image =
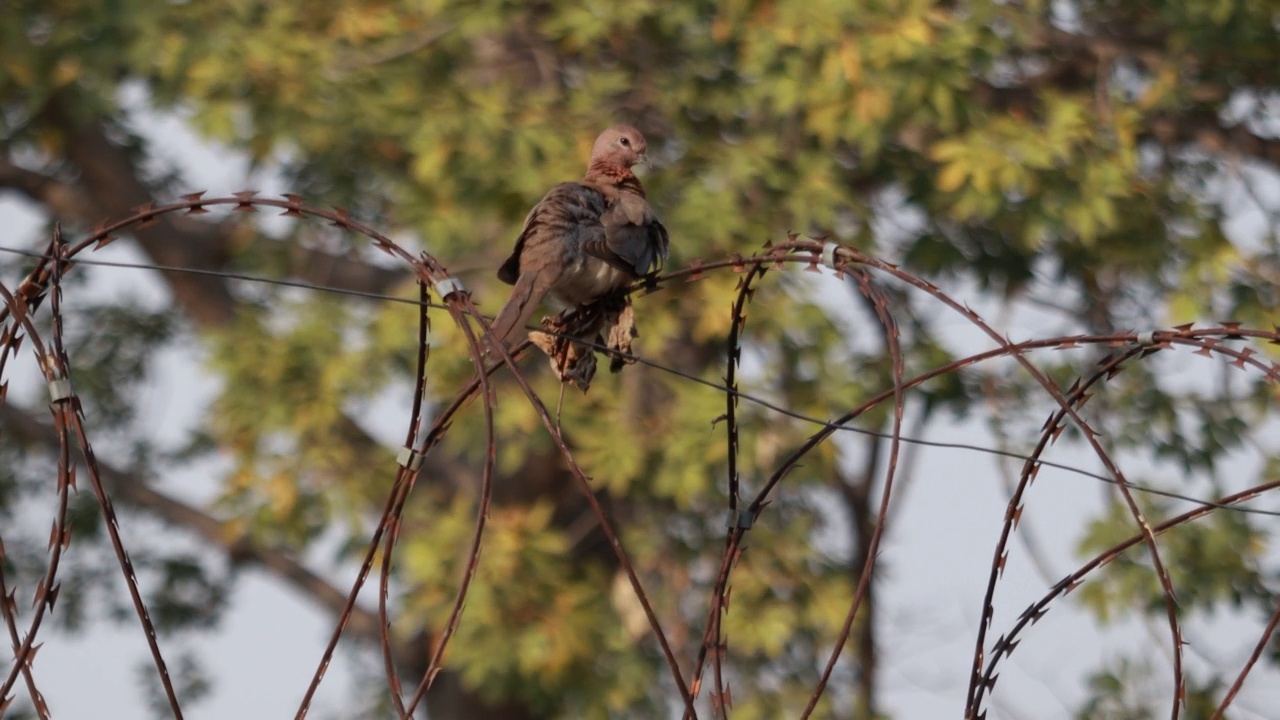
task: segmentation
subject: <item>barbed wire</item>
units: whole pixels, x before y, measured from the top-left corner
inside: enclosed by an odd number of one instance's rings
[[[160,271],[190,274],[315,291],[373,300],[431,307],[441,309],[445,306],[426,299],[417,300],[386,294],[277,278],[272,278],[231,271],[205,269],[161,264],[98,260],[78,258],[73,263],[79,265]],[[55,259],[44,253],[0,245],[0,252],[8,253],[32,258],[50,260]]]
[[[723,393],[729,398],[737,398],[790,418],[839,431],[888,440],[894,438],[891,433],[833,422],[788,408],[755,394],[741,390],[731,382],[721,383],[684,371],[641,354],[608,347],[602,343],[541,326],[528,326],[526,330],[535,330],[554,337],[570,339],[599,351],[616,354],[628,360]],[[443,310],[443,305],[427,298],[417,299],[319,284],[253,275],[245,273],[136,262],[107,261],[78,258],[73,263],[79,265],[186,273],[321,292]],[[1139,492],[1244,514],[1280,517],[1280,511],[1220,504],[1208,499],[1189,495],[1130,481],[1129,487]],[[900,435],[901,443],[940,449],[962,450],[1022,461],[1033,460],[1032,455],[978,444],[941,441]],[[1112,477],[1067,463],[1037,458],[1036,464],[1114,485],[1117,481]],[[1014,345],[1022,352],[1065,349],[1062,338],[1024,340]],[[1078,335],[1072,339],[1080,347],[1114,344],[1119,339],[1131,338],[1134,343],[1138,341],[1138,334],[1087,337]],[[55,258],[39,251],[0,246],[0,252],[50,260]],[[977,363],[1001,355],[1002,349],[974,354],[964,359]],[[908,386],[913,387],[946,373],[940,369],[908,381]],[[733,335],[729,343],[736,346],[737,340]]]
[[[1218,498],[1202,499],[1131,483],[1080,409],[1108,381],[1152,355],[1182,347],[1280,385],[1280,364],[1265,361],[1247,342],[1280,344],[1280,328],[1267,330],[1230,322],[1203,328],[1184,325],[1169,329],[1049,338],[1014,343],[937,286],[894,265],[833,241],[791,236],[752,255],[733,254],[643,279],[630,290],[651,293],[716,272],[740,273],[727,347],[725,383],[721,385],[637,355],[627,358],[725,393],[723,424],[727,451],[727,502],[730,518],[694,664],[685,672],[622,541],[549,410],[516,362],[531,346],[527,340],[511,350],[490,341],[489,321],[443,264],[429,253],[413,254],[341,209],[311,207],[295,194],[269,199],[247,191],[213,199],[195,192],[167,205],[148,204],[129,216],[97,227],[75,244],[65,242],[58,227],[44,253],[0,247],[0,251],[32,257],[36,264],[14,290],[0,282],[0,382],[25,338],[29,340],[50,395],[57,441],[57,496],[47,565],[36,587],[33,612],[22,633],[13,595],[0,562],[0,612],[14,650],[14,662],[0,687],[0,714],[14,700],[10,690],[21,677],[39,718],[51,717],[32,671],[38,633],[60,590],[58,571],[72,533],[67,517],[69,492],[75,489],[77,466],[85,468],[173,717],[182,718],[181,706],[119,530],[119,524],[88,437],[65,348],[61,298],[65,274],[81,264],[194,273],[420,306],[414,398],[394,479],[359,568],[295,717],[304,719],[356,606],[356,600],[380,556],[377,616],[388,691],[399,718],[411,718],[443,668],[445,654],[460,625],[470,585],[477,572],[491,500],[498,439],[493,414],[496,392],[490,376],[505,368],[541,422],[614,553],[660,649],[687,718],[697,718],[704,671],[709,661],[714,679],[708,700],[715,717],[728,717],[734,703],[724,668],[731,658],[721,625],[746,534],[764,513],[778,487],[808,454],[842,430],[888,440],[889,450],[881,471],[880,498],[857,583],[838,635],[801,716],[812,715],[830,681],[869,590],[894,491],[901,443],[962,449],[1022,460],[1023,468],[1009,503],[994,552],[980,614],[964,716],[982,719],[1000,667],[1054,602],[1134,545],[1144,545],[1164,598],[1173,658],[1172,718],[1179,718],[1187,698],[1182,633],[1173,581],[1156,541],[1157,535],[1221,510],[1275,516],[1279,512],[1243,506],[1280,487],[1277,481]],[[892,377],[891,386],[835,419],[815,418],[739,390],[737,379],[747,309],[766,272],[789,264],[817,273],[822,266],[850,281],[871,308],[883,334]],[[217,205],[241,212],[277,207],[287,216],[317,219],[365,237],[403,266],[420,287],[418,300],[226,271],[97,260],[77,257],[168,214],[200,214]],[[390,588],[402,515],[429,453],[444,439],[458,411],[477,398],[482,402],[485,445],[475,523],[447,620],[433,648],[425,671],[408,694],[393,652]],[[1115,484],[1139,532],[1068,574],[992,643],[995,596],[1033,482],[1043,466],[1057,468]],[[929,381],[997,358],[1015,361],[1056,405],[1030,454],[903,436],[907,392]],[[893,304],[881,286],[884,279],[903,284],[933,299],[990,338],[997,346],[907,378]],[[738,402],[744,400],[819,428],[777,465],[752,497],[741,497]],[[427,421],[430,312],[443,310],[460,330],[476,373]],[[1029,353],[1086,347],[1111,350],[1065,389],[1031,361]],[[1042,454],[1072,425],[1107,472],[1097,473],[1043,459]],[[1131,492],[1140,491],[1195,503],[1198,507],[1162,522],[1151,523]],[[1279,609],[1262,632],[1255,650],[1217,707],[1217,717],[1230,704],[1280,622]],[[892,427],[888,433],[852,426],[858,418],[889,403]],[[34,318],[46,297],[51,301],[47,335]],[[72,461],[72,444],[79,448],[79,462]]]

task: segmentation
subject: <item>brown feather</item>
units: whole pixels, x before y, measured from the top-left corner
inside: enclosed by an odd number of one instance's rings
[[[642,184],[629,168],[643,159],[647,148],[643,135],[628,126],[612,126],[597,138],[584,180],[577,183],[562,183],[552,188],[529,213],[511,255],[498,270],[499,279],[514,286],[511,297],[493,322],[493,335],[506,345],[513,345],[545,297],[566,308],[590,303],[660,266],[667,253],[668,235],[647,202]]]

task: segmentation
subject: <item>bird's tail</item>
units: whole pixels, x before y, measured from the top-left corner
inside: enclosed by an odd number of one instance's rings
[[[509,348],[518,343],[523,337],[523,333],[544,296],[550,289],[550,281],[546,279],[546,273],[525,273],[518,277],[509,299],[490,325],[494,338]]]

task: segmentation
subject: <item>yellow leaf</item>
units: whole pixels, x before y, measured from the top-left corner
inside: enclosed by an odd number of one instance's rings
[[[856,84],[862,79],[862,64],[860,55],[851,43],[846,42],[841,44],[838,53],[843,71],[847,80],[851,84]]]
[[[1170,323],[1183,323],[1199,319],[1204,309],[1190,293],[1177,293],[1168,304],[1168,319]]]
[[[1020,165],[1011,163],[1007,163],[1000,168],[998,172],[999,185],[1002,190],[1020,190],[1021,182],[1023,171]]]
[[[853,98],[854,114],[858,121],[864,123],[871,123],[884,118],[888,114],[890,97],[888,93],[880,88],[872,87],[863,87],[858,90]]]
[[[933,36],[932,30],[922,17],[912,17],[904,20],[898,27],[898,31],[897,35],[901,38],[912,42],[919,45],[924,45],[932,42]]]
[[[33,81],[33,75],[29,64],[16,62],[13,58],[4,58],[3,70],[21,86],[25,87],[31,85]]]
[[[990,192],[992,183],[992,175],[989,166],[981,165],[974,167],[970,175],[970,181],[973,186],[979,193],[986,194]]]
[[[1178,83],[1178,72],[1176,67],[1169,62],[1160,67],[1152,81],[1148,83],[1147,89],[1140,95],[1136,104],[1140,110],[1149,110],[1166,99]]]
[[[289,514],[296,506],[299,497],[297,484],[288,475],[278,474],[269,479],[266,489],[271,509],[281,515]]]
[[[950,125],[955,117],[955,104],[951,89],[941,83],[933,85],[931,92],[931,103],[938,114],[940,121],[945,125]]]
[[[436,144],[424,149],[416,154],[410,165],[411,173],[415,180],[424,183],[428,183],[434,181],[440,177],[448,157],[448,150],[441,144]]]
[[[68,85],[79,77],[81,73],[81,65],[77,59],[68,57],[64,57],[58,61],[54,69],[53,76],[53,84],[57,87],[62,87]]]
[[[954,140],[943,140],[934,144],[929,152],[929,158],[937,162],[942,162],[958,158],[965,154],[967,150],[966,146],[958,141]]]
[[[946,165],[938,175],[937,186],[938,190],[945,192],[951,192],[960,188],[964,183],[968,175],[968,171],[964,164],[957,162],[951,162]]]

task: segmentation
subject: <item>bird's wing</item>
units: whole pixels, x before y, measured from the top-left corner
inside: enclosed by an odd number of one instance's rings
[[[587,246],[587,252],[638,277],[662,266],[662,261],[666,258],[669,241],[668,233],[642,195],[625,191],[619,193],[603,217],[605,236],[603,241]]]
[[[511,255],[498,270],[498,278],[508,284],[515,285],[519,276],[535,266],[541,267],[549,263],[564,263],[563,253],[567,248],[605,241],[605,233],[601,218],[607,208],[605,198],[597,189],[580,183],[568,182],[555,185],[528,214]]]

